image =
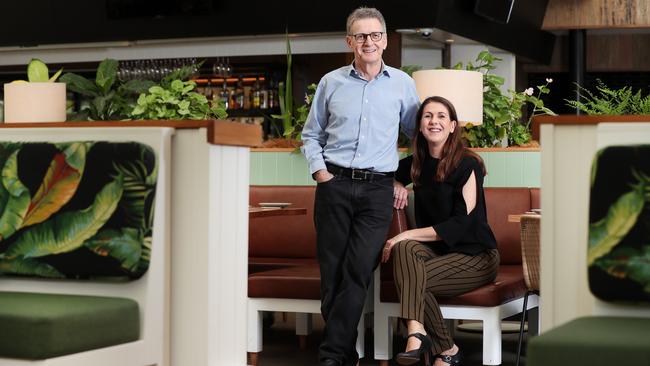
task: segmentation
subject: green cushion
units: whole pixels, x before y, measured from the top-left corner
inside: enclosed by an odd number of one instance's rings
[[[602,365],[650,365],[650,318],[608,317],[581,317],[530,339],[528,347],[526,365],[531,366],[570,365],[574,366],[581,365],[597,366]]]
[[[0,357],[28,359],[44,359],[139,340],[140,329],[138,303],[130,299],[107,297],[11,292],[0,292]]]

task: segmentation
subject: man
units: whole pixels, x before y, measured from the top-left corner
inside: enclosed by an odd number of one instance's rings
[[[359,357],[355,349],[356,328],[361,316],[369,283],[383,247],[392,215],[393,187],[393,173],[398,165],[397,141],[400,121],[406,134],[411,135],[419,102],[413,81],[406,73],[383,64],[382,55],[387,46],[386,24],[379,10],[361,7],[352,12],[347,19],[347,44],[354,53],[354,60],[352,64],[333,71],[324,76],[319,83],[308,118],[302,133],[303,145],[302,150],[308,161],[313,178],[317,181],[314,215],[317,238],[317,249],[321,275],[321,311],[326,324],[319,354],[320,365],[356,365]]]

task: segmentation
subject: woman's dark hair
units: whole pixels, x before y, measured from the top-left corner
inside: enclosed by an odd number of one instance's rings
[[[450,121],[458,121],[457,114],[455,108],[451,102],[445,98],[440,96],[432,96],[425,99],[422,103],[416,115],[417,127],[414,132],[412,140],[413,160],[411,168],[411,176],[414,185],[420,185],[420,178],[422,167],[426,157],[429,153],[428,145],[427,141],[420,130],[424,108],[429,104],[435,102],[444,105],[448,112]],[[442,152],[435,176],[435,181],[441,182],[445,180],[453,170],[457,168],[464,156],[469,156],[476,159],[479,163],[483,174],[486,175],[486,170],[483,161],[480,156],[465,147],[461,134],[460,126],[457,124],[455,131],[450,134],[443,147]]]

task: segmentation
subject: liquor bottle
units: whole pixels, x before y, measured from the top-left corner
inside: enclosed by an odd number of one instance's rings
[[[269,108],[268,97],[269,96],[268,89],[266,86],[266,83],[262,83],[260,89],[260,108],[263,109],[267,109]]]
[[[236,87],[234,90],[233,97],[233,104],[232,109],[243,109],[244,107],[244,95],[243,80],[241,76],[240,76],[237,82]]]
[[[276,89],[276,85],[274,81],[270,81],[268,91],[268,108],[276,108],[279,106],[278,97],[278,90]]]
[[[224,79],[222,89],[219,95],[225,109],[229,109],[230,107],[229,103],[230,95],[227,86],[227,82],[225,78]]]
[[[260,100],[261,94],[260,89],[259,80],[257,77],[250,92],[250,98],[251,103],[250,104],[252,109],[259,109],[260,107]]]

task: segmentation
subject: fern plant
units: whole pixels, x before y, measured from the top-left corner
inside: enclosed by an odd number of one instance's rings
[[[640,89],[635,94],[631,87],[627,86],[619,89],[611,89],[605,83],[598,79],[595,93],[577,84],[575,85],[579,90],[585,92],[581,96],[579,101],[569,100],[565,100],[568,106],[575,108],[589,115],[631,115],[650,114],[650,94],[643,96]]]

